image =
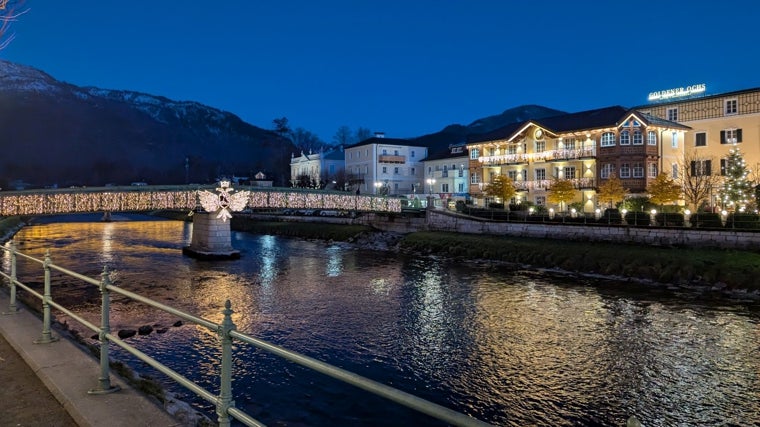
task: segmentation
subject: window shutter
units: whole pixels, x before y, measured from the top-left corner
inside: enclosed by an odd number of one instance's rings
[[[725,144],[726,143],[726,139],[725,132],[726,131],[722,130],[720,132],[720,142],[721,144]]]
[[[726,159],[720,159],[720,172],[721,176],[725,176],[726,174]]]
[[[706,160],[704,163],[705,167],[704,168],[704,175],[709,176],[711,175],[711,160]]]
[[[696,175],[696,161],[691,161],[690,164],[690,175],[691,177],[695,177]]]
[[[736,130],[737,142],[742,142],[742,129],[738,129]]]

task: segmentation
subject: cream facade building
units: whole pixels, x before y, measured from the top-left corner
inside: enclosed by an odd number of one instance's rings
[[[415,189],[423,179],[423,160],[428,156],[428,148],[404,139],[386,138],[381,133],[376,136],[346,147],[344,151],[346,172],[352,189],[357,189],[360,193],[369,194],[402,195],[412,194]]]

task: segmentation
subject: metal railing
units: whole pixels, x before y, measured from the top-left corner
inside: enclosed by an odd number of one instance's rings
[[[0,271],[0,276],[7,279],[10,293],[8,313],[18,312],[17,288],[21,288],[42,302],[43,320],[41,336],[35,343],[50,343],[59,339],[51,333],[51,308],[57,309],[90,330],[98,333],[100,344],[100,371],[97,387],[89,391],[90,394],[104,394],[118,391],[119,387],[111,385],[109,365],[109,344],[113,343],[215,406],[219,426],[229,427],[233,418],[248,426],[263,426],[263,424],[235,406],[232,397],[232,345],[233,339],[246,343],[292,362],[428,415],[456,426],[490,426],[484,422],[402,391],[342,369],[237,331],[231,316],[233,312],[229,299],[225,303],[222,323],[217,323],[192,315],[113,285],[108,270],[104,267],[99,281],[52,263],[49,249],[42,260],[17,251],[12,241],[8,247],[0,246],[10,257],[10,272]],[[219,395],[214,394],[112,334],[110,328],[110,296],[112,292],[145,304],[210,330],[218,335],[221,351],[219,378]],[[51,270],[56,271],[98,287],[101,292],[101,325],[96,325],[55,302],[52,296]],[[44,275],[43,293],[41,294],[17,279],[17,257],[41,264]]]

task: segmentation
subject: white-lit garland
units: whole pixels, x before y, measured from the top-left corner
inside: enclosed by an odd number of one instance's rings
[[[0,194],[0,216],[72,213],[141,211],[159,209],[184,209],[191,210],[196,207],[196,189],[180,191],[148,191],[142,190],[109,192],[47,192],[41,189],[40,193],[10,194]],[[347,194],[332,194],[301,192],[288,192],[251,189],[247,205],[252,208],[275,208],[318,209],[401,212],[401,199],[393,198]]]

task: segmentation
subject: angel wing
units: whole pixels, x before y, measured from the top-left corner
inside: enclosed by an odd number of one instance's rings
[[[242,191],[230,195],[229,200],[229,210],[234,211],[240,211],[244,209],[247,205],[250,193],[250,191]]]
[[[213,212],[220,208],[219,198],[218,195],[205,190],[198,192],[199,201],[204,210],[208,212]]]

